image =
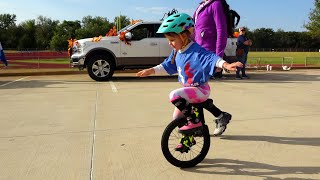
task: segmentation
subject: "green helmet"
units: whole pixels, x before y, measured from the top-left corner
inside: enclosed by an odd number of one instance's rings
[[[191,32],[193,31],[194,25],[193,19],[187,14],[183,13],[177,13],[179,14],[174,14],[166,18],[162,23],[157,32],[158,33],[166,33],[173,32],[178,34],[186,30],[188,30]]]

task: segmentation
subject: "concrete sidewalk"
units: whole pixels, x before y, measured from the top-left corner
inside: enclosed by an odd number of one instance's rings
[[[221,180],[313,180],[320,179],[320,114],[319,110],[320,94],[320,70],[268,71],[262,70],[248,73],[251,79],[237,80],[230,78],[223,80],[213,80],[209,82],[212,89],[211,96],[220,108],[231,113],[233,118],[226,132],[220,137],[211,136],[210,150],[205,159],[195,167],[183,169],[172,166],[164,157],[161,150],[161,136],[168,123],[172,120],[173,106],[167,95],[173,90],[180,87],[176,77],[155,77],[139,78],[133,73],[117,73],[111,82],[94,82],[87,74],[71,75],[15,77],[0,77],[0,115],[0,180],[142,180],[191,180],[195,179],[208,180],[216,179]],[[211,135],[215,127],[213,115],[205,113]]]

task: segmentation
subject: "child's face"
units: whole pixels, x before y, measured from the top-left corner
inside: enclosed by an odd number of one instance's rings
[[[183,43],[183,42],[179,35],[175,34],[171,34],[169,35],[165,34],[165,36],[169,42],[169,45],[177,51],[182,49]]]

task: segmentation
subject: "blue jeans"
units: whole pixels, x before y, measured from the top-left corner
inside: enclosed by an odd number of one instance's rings
[[[8,67],[8,62],[7,61],[4,53],[2,49],[0,52],[0,61],[2,61],[6,67],[7,65]]]
[[[247,55],[245,52],[244,55],[239,57],[237,57],[237,60],[243,64],[243,67],[241,68],[237,67],[236,76],[237,77],[241,77],[240,74],[240,70],[243,78],[244,77],[246,77],[247,76],[245,70],[246,72],[246,66],[245,68],[247,61]]]

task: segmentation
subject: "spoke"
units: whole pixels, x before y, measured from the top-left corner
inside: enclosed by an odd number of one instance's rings
[[[172,134],[179,139],[182,137],[182,134],[177,131],[176,132],[172,131],[173,132],[169,135],[171,136],[171,134]]]
[[[200,148],[200,150],[203,146],[204,145],[200,146],[199,144],[195,144],[197,145],[193,145]]]
[[[94,64],[93,64],[92,68],[93,70],[97,70],[98,68],[98,66]]]
[[[193,148],[189,150],[194,153],[195,152],[197,152],[198,155],[200,152],[200,151]]]
[[[98,60],[97,62],[99,67],[100,66],[102,65],[102,60]]]
[[[182,155],[183,157],[183,153],[178,152],[178,156],[175,158],[180,160],[181,158]],[[177,152],[176,150],[175,152]]]
[[[108,75],[110,71],[110,69],[106,68],[105,68],[102,70],[107,73]]]
[[[93,70],[93,72],[97,77],[99,73],[99,70]]]
[[[101,71],[101,76],[99,77],[105,77],[106,76],[104,72],[105,71]]]
[[[105,62],[103,65],[104,69],[105,67],[110,68],[110,67],[109,63]]]

